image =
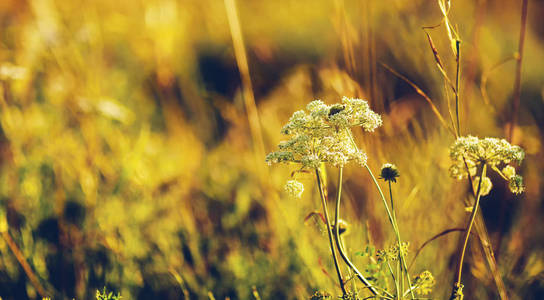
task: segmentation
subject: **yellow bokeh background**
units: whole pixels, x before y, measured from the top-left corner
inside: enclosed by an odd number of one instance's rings
[[[89,299],[104,287],[122,294],[124,299],[209,299],[209,292],[217,299],[252,299],[253,287],[263,299],[308,299],[317,289],[339,294],[323,224],[310,214],[321,209],[313,174],[295,175],[306,187],[301,200],[290,199],[282,190],[296,166],[266,165],[264,158],[284,137],[279,132],[292,113],[317,98],[331,105],[345,96],[367,99],[372,109],[381,114],[385,124],[374,133],[354,132],[358,145],[367,152],[369,166],[376,174],[383,163],[396,163],[401,175],[394,189],[402,235],[410,244],[409,262],[422,244],[444,230],[464,227],[468,217],[463,201],[469,186],[448,176],[448,148],[455,138],[440,123],[425,100],[408,84],[382,66],[387,65],[419,86],[433,101],[448,122],[448,89],[439,73],[423,27],[440,24],[442,17],[436,1],[316,1],[120,0],[116,1],[2,0],[0,6],[0,226],[4,239],[0,241],[0,296],[4,299],[41,299],[39,290],[7,241],[11,238],[46,294],[54,299]],[[512,299],[535,299],[544,292],[542,169],[544,160],[541,151],[544,128],[544,75],[543,2],[529,1],[521,83],[521,103],[512,141],[526,150],[526,159],[517,170],[525,179],[526,193],[513,197],[499,177],[491,177],[496,188],[482,200],[482,209],[504,281]],[[461,133],[506,138],[511,122],[521,6],[517,1],[453,1],[449,17],[457,27],[461,40]],[[354,262],[364,271],[366,260],[354,254],[372,245],[381,250],[396,240],[369,174],[354,164],[344,170],[343,218],[352,225],[345,242]],[[462,235],[456,231],[432,241],[420,252],[410,272],[432,271],[437,281],[432,297],[441,300],[450,294]],[[465,294],[468,299],[498,299],[496,288],[475,239],[469,250]],[[455,61],[444,25],[428,30],[451,78],[455,75]],[[243,44],[238,39],[228,18],[228,9],[236,10]],[[327,180],[330,199],[336,193],[336,169],[330,167]],[[248,70],[240,69],[240,45],[247,56]]]

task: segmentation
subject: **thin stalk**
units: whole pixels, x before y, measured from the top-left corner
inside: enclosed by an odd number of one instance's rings
[[[403,255],[401,251],[401,241],[400,234],[398,228],[395,223],[391,212],[387,204],[387,201],[375,177],[370,169],[366,163],[365,167],[369,173],[374,183],[377,188],[382,199],[390,221],[392,225],[396,235],[398,243],[399,249],[399,259],[400,259],[405,272],[407,281],[410,289],[411,298],[414,299],[415,297],[411,288],[411,282],[406,263]]]
[[[501,61],[495,64],[487,70],[485,70],[482,74],[480,84],[480,89],[484,103],[488,106],[490,106],[494,111],[496,110],[489,100],[489,98],[486,87],[490,74],[498,68],[508,62],[512,60],[516,60],[517,59],[515,55],[511,55],[501,60]]]
[[[460,92],[459,92],[460,70],[460,61],[461,57],[460,50],[460,41],[456,39],[456,72],[455,93],[456,109],[457,127],[457,136],[461,136],[459,109],[460,104],[459,103],[459,96]]]
[[[394,282],[395,282],[395,285],[397,297],[398,297],[400,290],[400,286],[399,288],[397,277],[398,279],[398,274],[396,277],[393,270],[389,262],[390,261],[387,261],[387,265],[392,277]]]
[[[497,264],[493,249],[491,243],[485,222],[482,215],[480,211],[478,211],[476,216],[475,225],[475,229],[484,252],[487,262],[496,285],[498,290],[499,294],[501,300],[509,300],[508,295],[506,291],[506,288],[499,270]],[[463,158],[465,166],[466,171],[468,175],[469,186],[472,195],[477,196],[475,189],[474,191],[473,179],[470,173],[468,165],[465,159]],[[466,206],[470,206],[470,203],[467,197],[464,202]]]
[[[361,273],[349,259],[345,253],[340,240],[339,228],[338,223],[339,225],[340,213],[340,207],[342,187],[343,173],[343,167],[340,167],[338,175],[338,183],[337,187],[338,189],[336,201],[335,220],[335,231],[334,238],[335,236],[336,245],[339,251],[340,255],[347,265],[351,268],[362,283],[370,290],[373,295],[377,296],[378,292],[372,285]]]
[[[522,68],[523,52],[525,39],[527,18],[528,0],[523,0],[522,4],[521,21],[518,49],[516,72],[514,87],[514,97],[512,105],[512,117],[511,124],[509,128],[509,140],[511,143],[513,136],[515,124],[517,123],[517,117],[520,103],[521,85],[521,74]]]
[[[43,299],[47,297],[47,293],[43,286],[40,283],[38,277],[34,273],[25,258],[23,254],[11,237],[8,231],[2,232],[2,236],[5,241],[28,277],[32,285]]]
[[[399,287],[397,294],[397,298],[400,300],[401,299],[401,295],[404,288],[403,285],[404,279],[403,281],[402,270],[400,263],[401,262],[397,262],[397,284]]]
[[[390,197],[391,209],[393,217],[394,222],[398,230],[398,224],[394,207],[394,203],[392,193],[391,181],[388,181],[389,185],[389,191]],[[399,293],[404,290],[404,280],[402,274],[402,269],[400,263],[398,263],[397,266],[397,277],[399,281],[400,287]],[[400,245],[400,243],[399,246],[399,255],[401,250]],[[399,294],[399,298],[400,300],[400,296]]]
[[[320,173],[317,167],[315,171],[316,173],[318,186],[322,203],[322,207],[324,212],[329,241],[331,252],[336,270],[339,279],[340,285],[343,293],[343,297],[347,295],[344,284],[336,253],[335,249],[334,251],[333,235],[331,227],[330,222],[325,195],[323,189],[323,185]],[[334,226],[337,227],[339,226]]]
[[[431,242],[438,238],[446,235],[453,232],[464,232],[466,228],[450,228],[452,229],[447,229],[435,235],[431,238],[424,242],[418,249],[415,253],[415,254],[409,266],[408,265],[408,269],[411,269],[421,251]]]
[[[476,195],[476,200],[472,210],[471,216],[465,232],[464,242],[463,246],[461,250],[461,255],[459,261],[457,276],[456,282],[454,284],[454,289],[460,287],[461,283],[461,280],[463,264],[465,254],[467,245],[468,245],[468,241],[470,234],[476,215],[478,208],[481,195],[481,184],[483,179],[486,175],[487,166],[485,163],[482,168],[482,172],[478,184]]]
[[[447,129],[455,136],[457,136],[456,133],[455,128],[451,128],[449,127],[431,98],[422,90],[418,86],[403,75],[399,73],[385,63],[380,63],[382,66],[394,75],[398,77],[407,83],[414,88],[415,91],[425,99],[430,106],[433,112],[439,120],[442,125]]]

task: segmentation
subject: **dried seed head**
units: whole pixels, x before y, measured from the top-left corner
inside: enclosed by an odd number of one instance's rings
[[[524,192],[525,188],[523,183],[523,179],[522,177],[518,175],[515,175],[510,178],[509,184],[508,186],[512,193],[516,194],[520,194]]]
[[[380,175],[380,179],[382,179],[386,181],[389,181],[396,182],[396,178],[400,176],[399,172],[397,168],[394,164],[388,163],[387,163],[382,166]]]

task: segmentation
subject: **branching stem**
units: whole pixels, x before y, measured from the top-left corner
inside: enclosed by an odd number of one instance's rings
[[[330,220],[328,212],[326,200],[323,188],[323,184],[319,169],[317,167],[315,171],[316,173],[318,186],[321,199],[322,203],[322,206],[326,220],[326,224],[331,252],[336,270],[341,288],[343,293],[343,297],[347,295],[345,288],[343,279],[339,265],[335,249],[334,248],[333,237],[332,228],[331,230]]]
[[[378,296],[378,292],[372,285],[361,273],[349,259],[345,253],[340,240],[339,225],[338,227],[340,216],[340,208],[342,187],[343,175],[343,167],[340,166],[338,176],[338,184],[337,189],[338,189],[336,201],[335,220],[335,231],[334,235],[337,247],[339,251],[340,255],[345,262],[354,272],[359,280],[370,290],[373,295]],[[393,297],[388,292],[387,295]]]

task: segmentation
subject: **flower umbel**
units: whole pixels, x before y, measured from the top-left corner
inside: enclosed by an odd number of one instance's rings
[[[414,283],[416,293],[420,294],[421,295],[426,295],[431,293],[432,291],[433,286],[435,285],[435,281],[434,277],[431,272],[427,271],[424,271],[415,278]]]
[[[480,194],[481,196],[485,196],[488,195],[492,188],[492,183],[489,177],[485,176],[487,177],[483,177],[480,188]],[[478,185],[480,180],[480,176],[476,176],[474,179],[473,184],[474,191],[477,191]]]
[[[450,148],[450,156],[452,164],[449,170],[451,176],[460,180],[469,176],[467,175],[475,176],[479,168],[485,164],[496,172],[509,182],[510,189],[513,193],[518,194],[524,191],[522,177],[516,174],[514,167],[508,164],[515,162],[520,163],[524,158],[525,154],[522,148],[516,145],[512,145],[503,139],[491,138],[481,138],[470,136],[459,137]],[[481,194],[483,196],[488,194],[492,188],[492,184],[490,178],[484,177],[482,181]],[[476,177],[473,183],[476,188],[479,181],[479,177]],[[502,167],[502,171],[498,168]]]
[[[304,190],[304,185],[301,183],[295,180],[290,180],[288,181],[287,181],[284,187],[285,190],[290,197],[296,198],[300,199]]]
[[[269,164],[283,162],[291,162],[300,163],[303,168],[317,168],[322,162],[331,164],[337,167],[342,167],[349,162],[354,161],[362,165],[366,164],[367,157],[365,153],[358,149],[353,139],[351,128],[360,126],[370,133],[382,124],[381,117],[370,109],[368,103],[363,100],[344,97],[341,104],[326,105],[320,100],[316,100],[309,103],[306,108],[307,111],[301,110],[294,113],[287,124],[282,129],[282,133],[289,136],[288,140],[281,142],[278,147],[280,149],[267,155],[266,160]]]

